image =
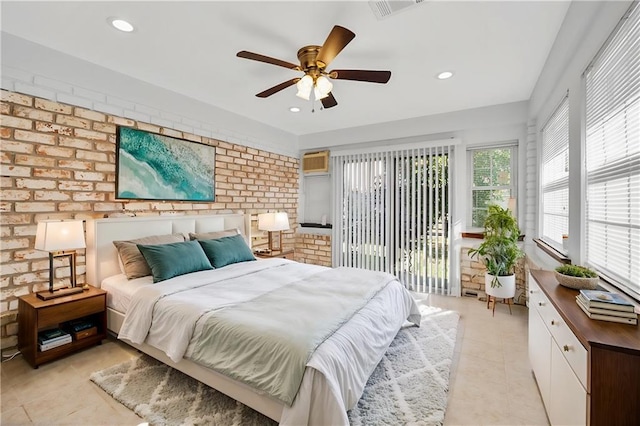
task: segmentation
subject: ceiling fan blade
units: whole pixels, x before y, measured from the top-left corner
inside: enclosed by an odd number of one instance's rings
[[[325,109],[327,109],[333,107],[337,105],[337,102],[335,98],[331,92],[330,92],[328,96],[320,100],[322,104]]]
[[[257,97],[264,98],[268,97],[280,91],[297,83],[300,79],[301,78],[295,78],[288,81],[281,83],[266,90],[260,93],[256,94]]]
[[[321,68],[325,68],[344,48],[355,37],[355,33],[343,27],[335,25],[317,54],[316,61]]]
[[[266,56],[251,52],[245,51],[239,51],[236,56],[242,58],[253,60],[266,63],[275,65],[290,69],[296,70],[300,70],[299,65]]]
[[[388,82],[391,76],[391,71],[361,70],[332,70],[329,74],[330,77],[334,79],[350,80],[367,82],[380,83],[384,84]]]

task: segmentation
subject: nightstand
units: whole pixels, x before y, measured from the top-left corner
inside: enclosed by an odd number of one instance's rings
[[[35,293],[19,297],[18,314],[18,347],[26,361],[35,368],[42,364],[59,358],[82,349],[101,343],[106,337],[107,330],[106,301],[106,291],[90,286],[89,289],[80,293],[48,300],[40,300]],[[80,319],[89,321],[96,326],[95,334],[85,333],[75,333],[71,342],[45,351],[40,351],[38,344],[38,333],[48,329],[63,327],[66,322]]]
[[[259,258],[284,258],[290,260],[294,260],[294,249],[290,249],[286,250],[286,249],[282,251],[273,251],[268,253],[260,252],[254,252],[254,255]]]

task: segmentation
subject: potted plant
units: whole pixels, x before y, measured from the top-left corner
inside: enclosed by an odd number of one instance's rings
[[[518,239],[521,233],[516,220],[508,209],[495,205],[488,205],[488,214],[484,223],[484,240],[477,248],[468,250],[471,258],[480,257],[487,270],[485,277],[485,292],[490,296],[506,299],[513,298],[515,294],[515,266],[518,260],[525,255],[518,245]]]
[[[589,289],[591,290],[596,289],[600,278],[596,272],[586,267],[575,265],[563,265],[556,268],[554,272],[557,280],[562,285],[574,289]]]

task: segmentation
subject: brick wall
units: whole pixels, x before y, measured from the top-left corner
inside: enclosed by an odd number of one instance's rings
[[[295,260],[299,262],[315,264],[329,267],[332,266],[331,251],[331,237],[328,235],[304,234],[296,234],[296,245]]]
[[[295,158],[95,111],[88,109],[3,90],[0,105],[1,120],[0,209],[1,216],[0,303],[2,350],[13,347],[17,344],[16,310],[18,296],[48,288],[48,253],[33,250],[37,222],[42,219],[97,218],[124,212],[140,215],[156,215],[170,211],[186,214],[208,214],[241,210],[247,213],[257,213],[272,210],[287,211],[293,228],[284,233],[285,245],[294,245],[296,241],[295,230],[297,222],[299,161]],[[199,142],[216,147],[216,201],[212,203],[123,201],[115,200],[115,145],[117,124]],[[85,282],[85,251],[80,251],[78,258],[78,282]],[[70,271],[61,263],[56,272],[56,279],[68,277]]]
[[[470,247],[463,247],[461,250],[460,263],[461,283],[462,295],[465,295],[466,291],[477,294],[485,292],[485,275],[486,269],[483,263],[479,262],[476,258],[470,258],[468,252]],[[516,290],[514,299],[514,303],[524,305],[526,304],[526,292],[527,288],[525,270],[525,258],[519,260],[515,268],[516,284]]]

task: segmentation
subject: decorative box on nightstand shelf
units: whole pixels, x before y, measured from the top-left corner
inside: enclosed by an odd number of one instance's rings
[[[80,293],[48,300],[41,300],[34,293],[19,297],[18,314],[18,347],[24,358],[32,367],[36,368],[40,365],[85,348],[101,343],[106,336],[106,291],[90,286],[89,289]],[[63,329],[68,328],[69,324],[81,319],[92,327],[77,331],[71,329],[67,330],[73,336],[71,341],[44,351],[40,350],[38,342],[39,333],[51,329],[59,328]]]
[[[281,251],[272,250],[274,251],[264,250],[258,250],[254,251],[254,255],[259,258],[284,258],[290,260],[294,260],[294,249],[286,249]]]

